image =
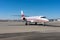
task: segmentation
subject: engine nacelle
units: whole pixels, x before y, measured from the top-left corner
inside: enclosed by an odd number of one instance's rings
[[[23,18],[24,21],[26,21],[26,18]]]

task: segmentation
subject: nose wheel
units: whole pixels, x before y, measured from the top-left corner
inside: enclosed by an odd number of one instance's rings
[[[43,25],[44,26],[47,24],[44,22]]]

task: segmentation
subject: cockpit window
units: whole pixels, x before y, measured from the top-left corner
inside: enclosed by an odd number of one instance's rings
[[[46,18],[45,15],[44,17],[40,17],[42,18]]]

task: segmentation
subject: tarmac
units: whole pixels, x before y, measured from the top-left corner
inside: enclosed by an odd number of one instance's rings
[[[24,25],[24,22],[0,22],[0,40],[60,40],[60,22],[59,21],[57,22],[51,22],[45,24],[47,25],[44,26],[39,24],[37,25],[33,25],[35,24],[31,25]]]

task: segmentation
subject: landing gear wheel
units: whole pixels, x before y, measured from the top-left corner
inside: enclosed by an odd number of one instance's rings
[[[35,22],[35,25],[37,25],[37,22]]]
[[[45,21],[43,25],[44,27],[45,25]]]
[[[31,22],[26,22],[25,25],[29,25],[30,23]]]
[[[28,25],[26,21],[25,25]]]

